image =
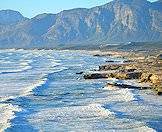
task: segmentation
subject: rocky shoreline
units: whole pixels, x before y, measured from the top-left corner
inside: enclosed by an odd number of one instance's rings
[[[106,64],[99,66],[99,69],[97,70],[92,71],[94,72],[84,74],[84,79],[91,79],[112,78],[122,80],[134,80],[134,79],[138,80],[139,83],[150,83],[150,86],[148,87],[143,86],[137,87],[139,86],[134,86],[126,84],[108,83],[106,84],[109,86],[117,86],[121,88],[127,88],[146,89],[153,89],[156,93],[158,95],[162,95],[162,54],[156,54],[150,55],[142,53],[136,53],[116,52],[108,52],[110,53],[105,52],[105,53],[98,54],[100,53],[93,55],[96,56],[107,56],[125,58],[125,61],[121,62],[123,63],[118,63],[114,61],[114,64],[112,60],[108,61],[106,61]]]

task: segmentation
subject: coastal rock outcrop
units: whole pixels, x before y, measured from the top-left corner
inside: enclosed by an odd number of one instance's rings
[[[92,73],[86,74],[84,76],[85,79],[93,79],[108,78],[114,78],[123,80],[130,79],[139,79],[141,77],[142,73],[140,72],[122,72],[118,70],[118,71],[107,72],[103,73],[105,72],[100,72],[94,73],[96,72]]]
[[[130,79],[139,79],[141,77],[142,73],[140,72],[120,72],[115,74],[114,73],[114,78],[123,80]]]
[[[86,74],[84,75],[84,79],[97,79],[104,78],[108,78],[108,74],[104,73],[92,73],[90,74]]]
[[[99,66],[99,71],[105,71],[112,70],[116,70],[123,69],[122,65],[114,64],[107,64],[109,65],[105,65]]]
[[[107,62],[108,64],[103,65],[99,66],[99,70],[85,75],[84,76],[85,79],[90,79],[109,78],[113,78],[121,80],[128,80],[135,79],[139,80],[140,83],[147,83],[151,84],[150,86],[156,91],[158,95],[161,95],[162,93],[162,60],[161,54],[157,56],[149,56],[147,57],[139,55],[138,57],[132,58],[132,60],[131,61],[120,64],[121,63],[115,64],[114,64],[111,62]],[[141,89],[138,87],[130,86],[126,84],[116,84],[118,83],[112,84],[108,83],[108,85],[112,85],[117,86],[123,88],[137,88]],[[129,55],[132,56],[132,54]],[[144,90],[146,88],[145,86]],[[151,87],[146,87],[149,88]],[[113,64],[110,64],[111,63]]]

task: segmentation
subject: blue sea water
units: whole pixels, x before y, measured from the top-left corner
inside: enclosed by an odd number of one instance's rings
[[[67,51],[45,50],[1,50],[0,53],[0,125],[0,131],[13,132],[30,132],[41,131],[45,132],[66,131],[141,131],[162,131],[162,97],[154,95],[154,93],[150,90],[145,90],[141,91],[132,89],[123,89],[117,88],[113,89],[104,87],[107,81],[120,81],[115,79],[109,80],[104,79],[98,80],[84,80],[82,75],[75,74],[78,72],[87,72],[96,68],[101,64],[104,64],[106,60],[112,59],[113,58],[97,57],[93,57],[92,55],[82,51]],[[132,82],[126,81],[126,83],[135,83],[137,82]]]

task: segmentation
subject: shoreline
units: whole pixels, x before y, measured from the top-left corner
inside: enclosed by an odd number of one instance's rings
[[[100,65],[97,71],[96,69],[90,73],[86,73],[83,75],[84,79],[103,79],[101,78],[107,79],[111,78],[115,79],[124,80],[131,80],[136,79],[138,83],[143,84],[149,84],[151,85],[146,87],[144,86],[134,86],[127,84],[109,83],[105,84],[111,87],[112,86],[117,86],[121,88],[125,88],[140,89],[151,89],[155,91],[157,95],[162,95],[162,61],[161,54],[153,53],[145,55],[144,53],[127,52],[117,51],[106,51],[108,52],[96,51],[98,52],[93,52],[92,55],[96,57],[103,57],[122,58],[124,62],[117,62],[114,60],[110,60],[106,61],[104,65]]]
[[[106,61],[105,56],[103,60],[101,59],[103,58],[93,57],[90,55],[78,56],[77,52],[75,52],[80,59],[81,56],[81,60],[78,62],[72,60],[80,60],[77,58],[72,58],[68,60],[68,63],[64,63],[60,62],[62,64],[60,68],[57,68],[49,72],[50,76],[45,76],[47,80],[41,77],[45,81],[49,81],[47,85],[39,86],[33,90],[33,94],[31,94],[22,99],[16,99],[14,103],[13,99],[8,101],[14,104],[19,104],[21,109],[13,109],[16,111],[13,111],[14,117],[9,113],[13,118],[9,119],[5,119],[10,123],[6,130],[9,131],[19,129],[19,128],[23,129],[23,127],[30,129],[34,129],[36,125],[39,129],[40,122],[38,123],[34,121],[34,123],[31,117],[35,119],[39,117],[42,123],[59,119],[57,117],[52,115],[58,115],[64,122],[69,120],[65,120],[68,112],[68,118],[72,119],[72,121],[75,121],[77,117],[81,117],[86,120],[87,120],[86,124],[90,123],[89,122],[89,118],[93,117],[93,120],[96,121],[96,116],[100,118],[105,118],[104,121],[108,128],[112,127],[108,125],[112,118],[116,121],[116,129],[120,130],[120,125],[118,125],[118,122],[122,123],[129,126],[134,125],[134,129],[142,129],[149,130],[149,129],[153,130],[151,126],[144,122],[132,119],[130,122],[124,123],[128,118],[123,117],[120,121],[120,116],[116,110],[121,110],[121,113],[124,113],[123,106],[116,109],[110,108],[108,107],[115,102],[119,102],[123,105],[127,105],[127,103],[134,107],[136,106],[136,93],[133,92],[136,90],[118,88],[118,89],[107,92],[107,90],[111,90],[110,87],[106,88],[103,88],[107,80],[100,85],[98,80],[92,84],[91,85],[91,81],[87,82],[82,78],[80,77],[84,74],[78,71],[88,68],[97,66],[101,60],[101,65]],[[38,71],[42,71],[45,68],[48,72],[49,66],[52,67],[55,60],[59,60],[52,55],[54,54],[50,54],[51,57],[54,57],[54,61],[52,58],[47,58],[51,61],[48,63],[40,63],[44,65],[37,64],[33,69],[37,68],[37,66],[41,66]],[[55,75],[56,70],[66,66],[68,65],[67,69],[69,69],[69,74],[66,72],[58,75],[58,74]],[[82,59],[85,59],[85,66],[83,69],[79,66],[83,63]],[[33,109],[34,111],[38,103],[38,115],[31,110]],[[61,95],[59,91],[55,93],[55,88],[61,88]],[[59,99],[58,101],[64,103],[59,105],[58,107],[57,100],[54,104],[55,99]],[[63,53],[63,57],[67,62],[67,55]],[[83,74],[76,77],[75,73],[78,72],[78,74]],[[50,103],[54,106],[51,107],[46,104]],[[23,124],[21,124],[21,118],[24,118]],[[41,108],[37,101],[41,101]],[[132,83],[130,80],[130,84],[135,84],[133,79]],[[123,129],[127,129],[127,127],[123,125]],[[39,52],[44,54],[40,56],[45,56],[44,52]],[[89,53],[87,52],[79,52],[79,53]],[[81,79],[82,83],[78,83],[80,82],[79,78]],[[73,101],[72,105],[68,103]],[[102,73],[106,73],[103,69]],[[76,83],[72,83],[75,79]],[[117,83],[119,81],[113,80]],[[93,71],[96,72],[100,72],[102,71]],[[65,118],[61,115],[64,114]],[[69,92],[69,88],[72,88]],[[85,112],[87,114],[81,114]],[[64,83],[65,79],[67,81]],[[135,120],[135,125],[133,124]],[[44,66],[48,65],[48,67]],[[47,90],[46,92],[43,90]],[[38,116],[41,114],[42,116]],[[53,117],[52,119],[49,117]],[[28,121],[30,121],[28,125]],[[21,127],[18,125],[22,125]],[[79,67],[76,69],[74,68]],[[47,111],[50,110],[51,112]],[[86,58],[89,57],[89,59]],[[51,66],[49,64],[52,64]],[[56,85],[53,84],[56,83]],[[28,100],[31,99],[31,101]],[[143,104],[140,105],[143,106]],[[58,112],[61,111],[61,113]]]

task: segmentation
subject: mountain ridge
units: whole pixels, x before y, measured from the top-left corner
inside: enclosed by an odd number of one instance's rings
[[[0,48],[46,48],[69,47],[92,46],[97,46],[109,43],[120,43],[132,41],[135,42],[160,41],[162,41],[162,18],[161,1],[153,2],[152,3],[145,0],[141,3],[140,0],[115,0],[103,5],[91,8],[79,8],[68,10],[61,11],[60,13],[54,14],[47,14],[49,13],[40,14],[30,19],[23,17],[20,19],[16,19],[14,23],[8,19],[7,24],[1,24],[2,20],[0,16]],[[19,12],[17,15],[20,16]],[[1,10],[0,13],[1,16]]]

